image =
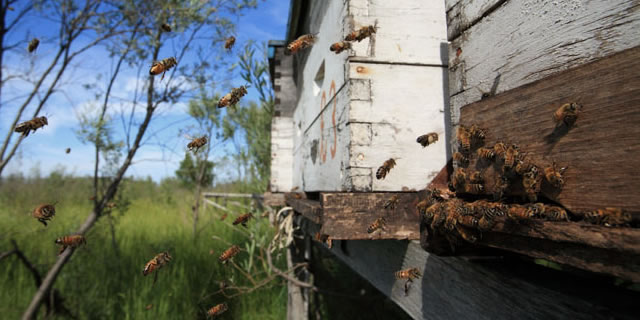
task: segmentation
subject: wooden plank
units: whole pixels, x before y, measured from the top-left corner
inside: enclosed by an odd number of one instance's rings
[[[485,16],[488,15],[508,0],[445,0],[447,8],[446,19],[447,17],[447,39],[451,41],[458,37],[466,30],[479,21]]]
[[[285,200],[284,193],[275,193],[267,192],[263,195],[264,199],[264,204],[267,206],[275,207],[280,206],[285,206],[286,204]]]
[[[517,144],[530,160],[544,168],[555,161],[562,167],[569,166],[565,174],[565,184],[561,191],[542,187],[544,195],[569,209],[577,219],[585,212],[605,207],[618,207],[637,215],[640,211],[640,198],[637,192],[640,188],[640,129],[637,125],[640,121],[640,72],[640,46],[565,72],[554,75],[531,84],[467,106],[461,110],[461,123],[465,125],[475,124],[489,129],[485,142],[489,146],[498,141],[506,141]],[[552,119],[553,112],[565,102],[577,102],[583,106],[575,127],[568,130],[557,129]],[[497,173],[494,166],[480,168],[484,169],[487,193],[491,193]],[[475,158],[469,166],[475,167]]]
[[[317,224],[321,224],[323,220],[323,214],[322,207],[319,201],[317,201],[306,199],[302,193],[285,193],[285,197],[287,205],[291,206],[294,210],[302,215],[311,221]]]
[[[403,193],[321,193],[323,211],[323,224],[321,233],[329,236],[333,239],[419,239],[420,233],[419,226],[420,218],[415,206],[418,201],[418,194],[414,192],[407,192]],[[368,227],[381,217],[385,218],[386,222],[384,229],[369,233],[367,231]],[[398,203],[394,209],[384,209],[384,203],[393,196],[398,196]]]
[[[477,261],[456,257],[440,257],[424,252],[416,242],[396,241],[392,240],[370,241],[347,241],[344,245],[334,243],[332,252],[401,307],[414,319],[632,319],[637,316],[638,293],[612,288],[600,282],[570,275],[566,273],[503,259]],[[404,281],[394,279],[393,272],[410,267],[417,267],[424,277],[412,283],[407,297],[404,292]]]
[[[285,192],[291,190],[293,182],[293,143],[294,135],[293,118],[289,117],[273,117],[271,123],[271,159],[269,189],[272,192]]]
[[[204,200],[203,198],[204,203],[207,204],[211,205],[218,209],[222,210],[226,212],[230,212],[230,210],[223,206],[213,201],[209,200],[205,198]]]
[[[464,105],[480,100],[483,93],[490,93],[494,85],[498,93],[519,87],[558,72],[593,61],[614,53],[640,45],[640,38],[636,34],[640,27],[640,5],[637,1],[621,0],[587,2],[581,1],[511,1],[506,2],[464,32],[464,36],[459,37],[452,41],[449,47],[450,90],[453,114]],[[479,1],[463,0],[468,4]],[[453,118],[452,122],[457,123],[457,118]]]

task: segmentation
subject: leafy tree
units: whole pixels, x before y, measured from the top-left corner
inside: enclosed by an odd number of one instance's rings
[[[179,169],[175,171],[176,176],[183,186],[190,188],[190,189],[195,187],[198,182],[203,187],[212,185],[214,178],[213,170],[214,166],[213,162],[207,160],[204,166],[204,173],[202,181],[198,181],[200,168],[203,160],[197,157],[195,162],[189,151],[187,152],[184,159],[180,163]]]

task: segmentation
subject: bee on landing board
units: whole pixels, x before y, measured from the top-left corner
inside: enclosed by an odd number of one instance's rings
[[[544,171],[544,175],[546,180],[549,184],[555,188],[560,189],[562,188],[564,184],[564,180],[563,176],[564,172],[567,168],[565,167],[559,169],[558,170],[555,162],[550,166],[545,168]]]
[[[508,210],[507,216],[512,219],[517,220],[528,220],[533,218],[533,214],[534,212],[523,206],[519,205],[511,205]]]
[[[380,166],[376,172],[376,176],[377,180],[384,179],[391,169],[396,165],[396,162],[392,157],[384,162],[382,166]]]
[[[32,216],[45,225],[45,228],[47,225],[47,221],[50,221],[55,215],[56,210],[55,209],[55,203],[53,204],[42,204],[36,207],[33,211]]]
[[[223,108],[227,106],[233,106],[237,104],[243,96],[247,94],[247,86],[241,86],[237,88],[234,88],[228,93],[219,100],[218,104],[218,108]]]
[[[171,32],[172,30],[171,26],[169,24],[165,23],[164,22],[161,26],[161,29],[166,32]]]
[[[177,65],[177,61],[174,57],[170,57],[162,60],[158,62],[157,60],[153,62],[149,72],[150,75],[157,75],[162,73],[161,81],[163,79],[166,72]]]
[[[28,45],[28,52],[31,53],[35,51],[39,45],[40,42],[39,39],[35,38],[31,40]]]
[[[345,41],[342,41],[334,43],[330,46],[330,51],[334,52],[335,54],[339,54],[345,50],[350,49],[351,47],[351,43]]]
[[[438,141],[438,134],[434,132],[417,137],[416,142],[425,147]]]
[[[173,259],[167,251],[158,254],[148,262],[145,265],[143,272],[143,277],[151,273],[155,270],[159,270],[170,262]],[[155,274],[153,284],[157,281],[158,271],[156,271]]]
[[[236,39],[234,36],[231,36],[225,40],[224,47],[226,50],[230,51],[233,47],[235,43]]]
[[[453,160],[456,161],[459,166],[463,166],[465,167],[469,164],[469,160],[468,156],[460,152],[455,152],[452,157],[453,157]]]
[[[465,186],[467,179],[467,175],[466,171],[462,168],[457,168],[452,175],[451,180],[453,185],[455,189],[461,189]]]
[[[504,159],[507,149],[507,148],[504,142],[497,142],[493,147],[494,152],[496,157],[498,157],[502,159]]]
[[[471,147],[471,141],[472,137],[471,134],[467,128],[462,125],[460,125],[457,129],[456,133],[456,137],[460,145],[460,146],[464,152],[469,152]]]
[[[545,205],[544,208],[544,218],[545,216],[548,220],[557,221],[569,221],[569,218],[567,214],[566,210],[560,207],[551,205]]]
[[[582,107],[576,103],[566,103],[559,108],[554,112],[553,117],[554,122],[556,122],[556,126],[563,124],[568,127],[573,126],[578,118],[579,110]]]
[[[386,219],[383,217],[379,217],[381,218],[377,218],[372,224],[368,226],[367,231],[368,233],[372,233],[376,231],[377,230],[384,230],[384,228],[386,225]]]
[[[408,294],[410,282],[421,277],[422,275],[418,269],[416,268],[408,268],[410,269],[401,270],[394,273],[395,278],[398,280],[407,280],[404,286],[405,296],[409,295]]]
[[[359,42],[369,37],[377,32],[377,28],[372,25],[368,25],[370,26],[365,26],[360,28],[360,29],[353,31],[346,36],[344,40],[347,41],[357,41]]]
[[[312,34],[306,34],[299,37],[295,40],[290,43],[287,47],[287,53],[290,54],[294,54],[302,50],[306,49],[310,47],[315,43],[317,39],[316,35]]]
[[[47,117],[43,116],[39,117],[36,117],[31,120],[23,122],[17,125],[14,130],[16,132],[22,133],[23,136],[26,137],[30,134],[31,131],[35,132],[38,129],[45,126],[46,125],[48,125],[48,121]]]
[[[314,236],[316,240],[320,242],[325,243],[328,247],[330,250],[332,247],[332,240],[329,235],[323,234],[319,233],[321,232],[316,232],[315,236]]]
[[[55,243],[62,246],[59,251],[58,255],[62,254],[66,248],[73,248],[77,247],[81,244],[87,245],[86,244],[86,239],[84,236],[80,235],[68,235],[70,236],[65,236],[57,239],[56,238]]]
[[[228,308],[226,304],[224,302],[213,307],[207,311],[207,316],[212,317],[216,317],[228,310]]]
[[[236,245],[233,245],[222,253],[219,258],[219,261],[224,264],[240,252],[240,248]]]
[[[513,168],[519,156],[519,148],[516,144],[511,144],[506,150],[504,154],[504,159],[503,172],[505,172]]]
[[[487,148],[483,147],[476,150],[478,158],[489,161],[494,159],[496,155],[495,150],[492,148]]]
[[[530,202],[537,202],[537,195],[540,191],[541,186],[542,178],[536,165],[532,165],[530,170],[523,175],[522,181],[522,185],[527,196]]]
[[[194,154],[196,152],[202,147],[207,144],[208,141],[206,136],[201,136],[203,137],[193,139],[192,141],[188,143],[187,147],[190,151],[193,150],[194,150]]]
[[[242,226],[246,228],[247,226],[247,222],[254,216],[250,213],[246,213],[241,215],[237,218],[234,220],[232,224],[235,225],[241,224]]]
[[[500,176],[499,179],[496,179],[494,187],[493,196],[493,200],[497,201],[501,200],[506,192],[509,188],[509,179],[503,176]]]
[[[396,195],[392,195],[383,205],[384,208],[387,209],[394,210],[399,200],[398,196]]]
[[[608,207],[603,209],[599,209],[585,214],[585,220],[591,223],[596,224],[600,224],[608,227],[621,226],[627,226],[632,222],[632,217],[630,213],[626,212],[619,208]]]

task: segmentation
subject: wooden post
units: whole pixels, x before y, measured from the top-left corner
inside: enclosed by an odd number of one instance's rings
[[[307,320],[309,317],[309,302],[310,296],[308,288],[302,288],[289,281],[287,283],[288,292],[287,315],[287,320]],[[308,262],[310,258],[311,241],[308,235],[305,235],[304,239],[300,240],[296,239],[292,242],[287,251],[287,268],[290,269],[295,265],[301,263]],[[309,271],[305,268],[300,268],[293,273],[297,279],[305,282],[309,282],[310,276]],[[294,227],[301,218],[299,215],[296,220],[294,217]]]

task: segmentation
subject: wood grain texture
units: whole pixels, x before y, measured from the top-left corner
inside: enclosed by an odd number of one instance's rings
[[[321,224],[323,219],[322,207],[319,201],[310,200],[305,198],[304,194],[300,193],[285,193],[285,200],[287,205],[291,206],[294,210],[304,216],[304,217],[317,224]]]
[[[293,144],[294,134],[293,119],[290,117],[273,117],[271,123],[271,160],[269,190],[273,192],[285,192],[291,190],[293,182]]]
[[[562,167],[568,166],[565,176],[565,185],[561,191],[543,187],[542,191],[549,198],[561,204],[576,214],[604,207],[618,207],[637,214],[640,210],[640,129],[640,51],[639,47],[549,77],[528,85],[464,107],[461,111],[461,125],[475,124],[489,129],[485,145],[492,145],[499,140],[517,144],[530,160],[542,167],[549,166],[554,160]],[[556,109],[566,102],[577,102],[583,106],[575,127],[568,129],[556,128],[551,116]],[[492,192],[493,182],[497,175],[494,166],[476,166],[475,159],[469,166],[484,169],[487,193]]]
[[[264,205],[274,207],[285,206],[286,204],[285,200],[284,193],[275,193],[267,192],[263,194],[264,201]]]
[[[469,1],[463,0],[445,0],[447,11],[446,15],[447,21],[447,39],[451,41],[458,37],[466,30],[479,21],[486,15],[488,15],[499,6],[509,0],[473,0]]]
[[[321,197],[323,213],[323,219],[322,234],[328,235],[333,239],[419,239],[419,215],[415,207],[418,197],[416,192],[406,192],[404,193],[323,193]],[[387,222],[384,230],[379,230],[368,234],[367,229],[374,221],[383,216]],[[398,202],[395,209],[384,209],[384,203],[394,195],[398,197]]]
[[[456,111],[463,106],[481,99],[482,94],[491,92],[493,86],[497,94],[543,78],[552,74],[593,61],[614,53],[640,45],[640,38],[636,34],[640,27],[640,2],[630,0],[593,1],[573,0],[561,1],[543,0],[539,1],[509,0],[466,30],[463,34],[452,41],[449,47],[450,89],[454,125],[457,121]],[[465,0],[460,2],[469,8],[472,3],[490,3],[486,1]]]
[[[500,260],[475,260],[456,257],[439,257],[423,251],[417,243],[391,240],[371,241],[346,241],[346,245],[334,244],[332,252],[400,306],[414,319],[612,319],[633,319],[637,314],[638,293],[609,288],[596,281],[572,276],[561,272]],[[393,272],[415,266],[423,274],[423,278],[413,282],[407,297],[404,292],[404,281],[394,279]]]

